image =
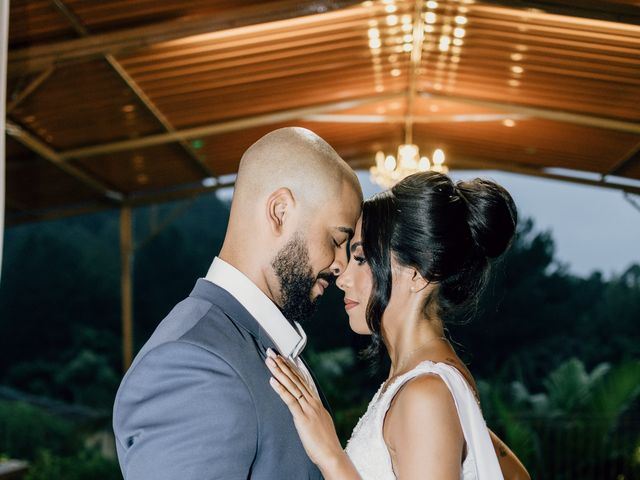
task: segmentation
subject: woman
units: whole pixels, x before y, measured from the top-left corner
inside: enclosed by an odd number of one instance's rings
[[[515,232],[517,213],[511,195],[497,184],[479,179],[455,184],[446,176],[438,173],[420,173],[408,177],[389,190],[366,201],[350,247],[352,259],[336,283],[345,293],[345,305],[352,331],[372,336],[369,354],[387,353],[392,361],[389,376],[374,397],[355,429],[345,451],[341,447],[329,414],[324,409],[314,390],[305,383],[294,367],[271,351],[266,361],[273,375],[271,384],[290,409],[305,449],[327,480],[339,479],[388,480],[396,479],[481,480],[528,478],[526,471],[511,452],[500,444],[503,474],[481,412],[473,378],[444,336],[446,322],[472,312],[486,280],[490,260],[499,256],[507,249]]]

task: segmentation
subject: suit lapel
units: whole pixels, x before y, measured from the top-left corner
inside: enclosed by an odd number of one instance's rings
[[[236,298],[224,289],[215,284],[203,279],[199,279],[190,296],[203,299],[219,307],[234,324],[248,332],[255,340],[261,355],[266,359],[266,350],[270,348],[275,351],[279,351],[271,338],[258,322],[244,307]],[[314,381],[323,404],[329,413],[333,416],[327,400],[321,389],[316,377],[302,357],[299,357],[309,372]]]

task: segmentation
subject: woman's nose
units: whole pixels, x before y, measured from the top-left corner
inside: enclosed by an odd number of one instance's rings
[[[343,273],[336,279],[336,283],[337,287],[344,291],[347,289],[350,284],[350,282],[348,282],[347,277],[345,273]]]

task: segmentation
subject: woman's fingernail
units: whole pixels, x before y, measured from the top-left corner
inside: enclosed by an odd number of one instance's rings
[[[276,355],[274,351],[270,348],[268,348],[266,354],[267,352],[267,356],[274,358],[275,358]]]

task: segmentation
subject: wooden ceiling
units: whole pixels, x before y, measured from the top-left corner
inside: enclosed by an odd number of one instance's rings
[[[7,104],[7,222],[14,223],[190,196],[216,187],[216,178],[235,172],[242,152],[262,134],[284,125],[303,125],[323,136],[355,168],[369,167],[378,149],[393,150],[404,138],[409,123],[414,142],[424,151],[443,148],[449,168],[498,169],[640,192],[640,7],[637,1],[449,0],[426,1],[272,0],[162,0],[11,0]]]

